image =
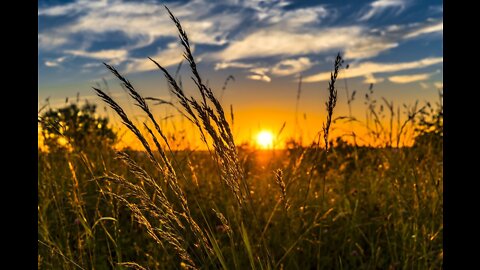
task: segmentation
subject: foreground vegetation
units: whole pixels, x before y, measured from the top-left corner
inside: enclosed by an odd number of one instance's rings
[[[334,149],[328,160],[328,170],[311,170],[313,161],[299,150],[272,153],[248,151],[240,153],[250,187],[253,209],[245,218],[235,207],[235,202],[213,172],[217,170],[208,153],[177,153],[178,162],[176,170],[185,175],[186,182],[180,183],[191,206],[191,214],[218,247],[218,257],[197,261],[200,268],[221,268],[220,260],[222,256],[227,269],[250,269],[250,256],[256,268],[261,268],[260,264],[295,269],[319,268],[324,269],[412,269],[439,269],[442,262],[442,178],[441,155],[428,153],[431,149],[420,147],[413,149]],[[113,171],[135,183],[132,173],[114,158],[114,153],[96,153],[92,149],[87,153],[39,153],[39,269],[76,269],[74,262],[86,269],[100,269],[117,268],[119,263],[133,261],[150,269],[179,269],[181,262],[173,248],[166,243],[162,245],[152,240],[144,226],[138,224],[128,208],[112,194],[125,194],[129,192],[117,184],[94,180],[97,176]],[[282,200],[283,192],[277,183],[274,171],[282,167],[281,177],[285,183],[285,199],[289,201],[286,208]],[[132,157],[149,171],[155,171],[143,153],[131,153]],[[186,247],[193,255],[196,250],[196,237],[185,234]],[[213,209],[223,214],[228,222],[222,223]],[[312,183],[310,195],[304,200],[310,178]],[[322,194],[322,180],[326,174],[325,198]],[[153,216],[150,221],[153,228],[161,228]],[[160,172],[151,175],[155,179],[163,179]]]
[[[200,98],[187,97],[179,83],[158,63],[152,60],[164,74],[175,97],[178,110],[197,127],[209,151],[171,151],[168,137],[151,112],[146,100],[114,67],[106,65],[121,82],[137,106],[143,111],[150,121],[142,126],[134,123],[117,103],[101,89],[94,90],[117,114],[144,147],[146,151],[114,151],[111,145],[116,136],[106,129],[106,120],[87,117],[95,111],[91,106],[83,109],[73,106],[60,112],[42,114],[41,121],[50,151],[39,151],[38,162],[38,269],[328,269],[438,269],[442,267],[443,196],[442,149],[442,109],[414,108],[408,113],[409,130],[416,130],[416,143],[411,147],[399,147],[399,142],[407,124],[401,126],[394,137],[392,129],[377,128],[381,123],[375,103],[368,98],[368,111],[375,123],[370,134],[377,140],[385,140],[384,147],[360,147],[337,138],[334,144],[328,136],[336,101],[335,81],[342,64],[340,54],[336,59],[329,87],[329,99],[326,103],[327,115],[320,140],[305,148],[292,142],[287,150],[260,150],[236,146],[222,107],[211,90],[203,82],[197,70],[188,39],[178,20],[170,14],[180,33],[180,37]],[[64,138],[64,146],[57,145],[58,137]],[[350,116],[342,120],[359,121]],[[78,120],[79,111],[84,118]]]

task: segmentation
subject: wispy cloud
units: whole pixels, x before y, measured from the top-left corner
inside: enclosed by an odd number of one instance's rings
[[[163,5],[153,2],[127,2],[115,0],[103,1],[90,1],[78,0],[72,3],[47,7],[40,7],[38,13],[39,17],[56,17],[63,16],[72,18],[66,23],[39,30],[38,40],[39,49],[48,51],[98,59],[115,60],[115,65],[130,61],[130,70],[148,70],[146,66],[137,61],[129,52],[136,49],[142,49],[152,45],[161,38],[173,39],[177,39],[177,32],[168,15]],[[195,0],[188,3],[172,3],[168,6],[182,22],[182,26],[186,29],[192,43],[197,44],[221,45],[227,43],[227,34],[241,22],[241,15],[233,12],[227,13],[221,12],[211,13],[216,4],[200,0]],[[95,44],[99,43],[108,44],[110,33],[120,33],[125,40],[121,46],[115,46],[98,48]],[[171,52],[157,55],[162,56]],[[141,50],[137,50],[138,55]]]
[[[257,64],[248,64],[239,62],[219,63],[222,64],[221,68],[226,68],[232,66],[243,68],[248,68],[248,73],[254,73],[247,76],[245,76],[249,79],[256,80],[260,80],[268,82],[272,81],[271,76],[273,75],[281,77],[282,76],[287,76],[295,74],[298,74],[303,71],[308,69],[315,64],[307,57],[301,57],[297,59],[286,59],[281,61],[277,63],[272,67],[268,67]],[[219,69],[218,65],[216,68]]]
[[[56,29],[56,35],[66,39],[75,34],[102,34],[117,31],[121,32],[131,39],[140,42],[153,41],[162,36],[173,37],[178,36],[163,5],[152,2],[94,1],[78,1],[69,4],[44,8],[39,8],[38,16],[52,16],[71,15],[71,11],[77,14],[77,19],[68,24]],[[175,14],[182,21],[182,25],[188,30],[190,38],[197,43],[206,44],[222,44],[226,42],[225,36],[227,32],[241,21],[239,16],[233,13],[226,16],[222,13],[216,14],[207,14],[214,6],[206,2],[197,0],[184,5],[173,3],[169,6]],[[143,46],[150,44],[146,42]]]
[[[88,69],[89,68],[102,66],[102,64],[98,62],[90,62],[92,63],[87,63],[82,65],[82,68]]]
[[[405,38],[412,38],[417,37],[421,35],[438,32],[442,32],[443,34],[443,21],[439,22],[438,22],[432,25],[428,25],[414,30],[412,32],[408,33],[403,37]]]
[[[280,24],[284,26],[288,26],[290,28],[295,28],[299,27],[304,26],[311,23],[317,23],[328,16],[329,16],[329,11],[323,6],[314,6],[316,7],[303,8],[291,10],[284,10],[280,8],[274,9],[270,9],[268,13],[263,13],[264,15],[262,19],[271,24]]]
[[[151,57],[153,59],[163,66],[166,67],[178,64],[184,59],[182,50],[178,43],[169,43],[166,49],[159,49],[156,55]],[[154,70],[159,69],[153,62],[146,58],[134,58],[128,63],[125,72],[131,73],[138,72]],[[196,48],[192,45],[192,52]]]
[[[254,80],[259,80],[267,82],[271,82],[271,78],[265,74],[270,71],[270,69],[265,67],[257,67],[249,70],[251,73],[255,73],[254,74],[246,76],[246,78]]]
[[[404,84],[414,82],[427,80],[432,74],[430,73],[421,73],[423,74],[404,75],[392,76],[388,78],[389,81],[400,84]]]
[[[377,78],[372,75],[374,74],[366,74],[365,76],[365,80],[363,82],[366,84],[376,84],[380,83],[384,81],[384,78]]]
[[[67,57],[60,57],[52,60],[48,60],[44,62],[44,65],[48,67],[56,67],[61,66],[59,65],[67,59]]]
[[[50,67],[57,67],[58,65],[59,64],[53,61],[45,61],[45,66]]]
[[[229,61],[252,58],[277,56],[281,55],[288,56],[333,51],[346,47],[344,46],[354,47],[360,38],[365,32],[363,28],[356,26],[351,27],[335,27],[320,29],[314,29],[303,32],[295,32],[288,29],[262,29],[251,33],[240,39],[230,42],[229,46],[214,56],[218,59],[223,59]]]
[[[402,25],[397,24],[386,26],[382,28],[377,28],[371,30],[376,33],[377,33],[381,36],[393,40],[402,41],[433,33],[443,33],[443,19],[427,19],[426,21],[422,22],[411,23]]]
[[[221,62],[216,64],[214,68],[216,70],[218,70],[230,68],[250,68],[254,67],[254,64],[245,63],[239,62]]]
[[[48,32],[50,33],[46,33],[38,34],[38,48],[44,50],[53,50],[61,46],[65,45],[69,43],[69,39],[67,37],[63,36],[58,36],[54,33]]]
[[[113,50],[101,50],[92,52],[80,50],[66,50],[65,53],[67,53],[71,55],[102,60],[106,60],[110,62],[112,63],[110,64],[117,64],[122,62],[127,59],[128,51],[121,49],[116,50],[112,49]]]
[[[257,80],[268,82],[272,81],[271,80],[271,78],[266,75],[256,74],[252,74],[254,75],[248,75],[247,77],[248,79]]]
[[[406,6],[406,1],[404,0],[378,0],[369,4],[369,8],[368,11],[363,14],[359,19],[360,21],[364,21],[368,20],[377,15],[385,11],[386,10],[391,9],[396,10],[398,14],[404,10]]]
[[[291,4],[287,1],[283,0],[274,1],[254,0],[233,0],[231,1],[227,0],[230,4],[235,5],[242,7],[251,9],[255,11],[255,17],[259,20],[264,20],[269,18],[281,11],[282,8]]]
[[[371,37],[367,36],[363,39],[359,39],[356,43],[351,44],[353,45],[348,47],[344,48],[345,54],[344,52],[344,57],[348,59],[361,59],[370,58],[379,55],[380,53],[396,47],[398,46],[398,43],[389,40],[385,38],[371,36]]]
[[[310,68],[314,63],[310,61],[310,59],[306,57],[301,57],[297,59],[290,59],[284,60],[276,64],[271,70],[272,74],[279,76],[285,76],[299,73]]]
[[[386,73],[398,72],[399,71],[417,69],[426,67],[441,63],[443,62],[443,57],[438,57],[434,58],[425,58],[420,60],[408,62],[392,63],[382,63],[368,62],[360,63],[355,66],[350,66],[347,72],[342,73],[343,78],[351,78],[363,76],[368,76],[369,74]],[[307,77],[304,80],[304,82],[312,82],[325,81],[330,79],[330,72],[325,72]]]
[[[39,16],[57,16],[72,15],[92,9],[99,8],[103,8],[108,5],[108,1],[95,1],[79,0],[74,2],[62,5],[53,6],[44,8],[39,8],[38,13]]]
[[[302,55],[327,53],[339,51],[343,51],[346,59],[354,60],[371,58],[397,47],[406,39],[417,37],[426,34],[443,30],[443,21],[436,22],[426,22],[409,25],[396,25],[388,26],[378,29],[370,29],[365,26],[360,26],[311,28],[307,28],[300,31],[294,31],[289,28],[280,29],[276,27],[268,27],[257,30],[231,41],[225,49],[212,55],[214,59],[226,61],[233,61],[245,59],[274,57],[279,56],[297,56]]]

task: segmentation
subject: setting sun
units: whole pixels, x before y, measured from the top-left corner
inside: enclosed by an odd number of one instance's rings
[[[264,149],[271,148],[273,144],[273,134],[269,131],[261,131],[257,136],[257,144]]]

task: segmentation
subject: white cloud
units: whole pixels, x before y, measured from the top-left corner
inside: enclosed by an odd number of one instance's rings
[[[64,52],[75,56],[79,56],[89,58],[105,60],[109,61],[112,64],[116,65],[126,60],[128,55],[128,51],[121,49],[117,50],[111,49],[113,50],[103,50],[91,52],[80,50],[65,50]]]
[[[369,29],[364,26],[334,27],[320,28],[302,28],[301,31],[295,30],[285,27],[281,28],[277,27],[264,27],[239,37],[235,40],[232,40],[224,50],[213,54],[211,58],[229,62],[237,60],[283,56],[297,56],[309,54],[331,53],[335,53],[339,51],[343,52],[344,58],[350,61],[371,58],[391,49],[398,47],[402,40],[442,30],[443,28],[443,22],[435,22],[427,21],[427,22],[408,24],[410,25],[392,25],[377,29]]]
[[[270,10],[269,14],[265,15],[265,19],[268,23],[275,24],[280,24],[284,26],[288,26],[290,28],[294,28],[306,25],[307,24],[320,22],[323,18],[327,17],[329,14],[326,8],[322,6],[317,6],[315,7],[303,8],[291,10],[275,9]]]
[[[78,19],[55,30],[56,37],[63,39],[68,39],[77,34],[94,35],[102,35],[109,32],[119,31],[125,34],[130,40],[136,42],[131,47],[147,46],[160,37],[177,37],[177,32],[164,7],[155,2],[136,2],[106,1],[98,2],[82,0],[69,4],[39,9],[38,15],[50,16],[71,15],[71,12],[77,13]],[[227,32],[241,22],[239,14],[234,13],[226,14],[222,13],[208,14],[215,5],[200,0],[196,0],[183,5],[174,3],[168,5],[177,18],[178,17],[192,42],[199,44],[225,44]],[[41,34],[51,36],[50,32]]]
[[[267,82],[271,82],[271,78],[265,74],[270,71],[270,68],[262,67],[257,67],[249,70],[251,72],[256,74],[246,76],[246,78],[248,78],[254,80],[259,80]]]
[[[221,62],[216,64],[214,68],[216,70],[218,70],[230,68],[251,68],[255,66],[252,64],[245,63],[239,62]]]
[[[231,42],[227,48],[215,55],[216,58],[229,61],[257,57],[266,57],[283,55],[288,56],[304,54],[325,52],[338,50],[347,47],[354,47],[359,39],[364,33],[364,29],[356,25],[351,27],[335,27],[323,29],[318,29],[302,32],[290,32],[289,29],[262,29],[249,34],[242,38]]]
[[[249,69],[249,71],[258,75],[265,75],[268,73],[279,76],[286,76],[299,73],[312,67],[315,63],[311,61],[308,57],[301,57],[297,59],[286,59],[279,62],[272,67],[268,67],[260,66],[259,64],[238,62],[220,62],[215,65],[215,70],[230,68],[238,68]]]
[[[403,37],[406,38],[412,38],[417,37],[421,35],[432,33],[441,32],[443,33],[443,21],[430,25],[428,25],[414,30],[414,31],[408,33]]]
[[[67,4],[48,7],[49,8],[40,8],[38,11],[38,16],[59,16],[70,15],[84,11],[90,9],[100,8],[105,7],[108,3],[108,1],[94,1],[78,0],[78,1]]]
[[[58,65],[59,64],[53,61],[45,61],[45,66],[50,67],[57,67]]]
[[[381,36],[395,40],[399,41],[400,40],[414,38],[424,35],[432,33],[443,33],[443,20],[433,19],[427,19],[426,21],[407,24],[401,25],[393,25],[387,26],[382,29],[373,29],[372,31],[380,33]]]
[[[272,67],[259,66],[258,64],[250,64],[239,62],[229,62],[221,63],[217,64],[215,68],[216,70],[229,67],[248,68],[248,72],[253,73],[246,77],[253,80],[260,80],[268,82],[272,81],[271,80],[271,74],[278,76],[286,76],[296,74],[309,68],[316,63],[312,63],[309,58],[305,57],[301,57],[297,59],[289,59],[283,60],[279,62]]]
[[[372,75],[374,74],[366,74],[365,76],[365,80],[363,82],[366,84],[376,84],[380,83],[384,81],[384,78],[377,78]]]
[[[259,74],[263,74],[262,75],[270,71],[270,69],[265,67],[258,67],[250,69],[250,72]]]
[[[114,65],[126,64],[130,72],[144,71],[154,69],[147,57],[152,55],[144,55],[144,58],[132,58],[129,52],[135,49],[141,49],[152,44],[161,38],[178,39],[178,32],[163,5],[155,2],[143,2],[110,0],[102,1],[94,1],[78,0],[72,3],[39,8],[38,12],[39,18],[46,17],[67,16],[72,18],[69,22],[46,29],[39,29],[38,40],[39,50],[61,52],[72,55],[105,60]],[[191,44],[201,44],[220,45],[226,43],[229,32],[240,24],[243,14],[231,11],[211,13],[212,9],[216,7],[216,4],[200,0],[194,0],[187,3],[170,3],[169,8],[181,22],[189,37]],[[108,39],[107,33],[119,32],[124,35],[125,45],[106,48],[99,50],[94,47],[94,42],[102,42]],[[181,50],[179,56],[168,47],[165,52],[159,52],[153,58],[160,59],[166,67],[178,63],[182,58]],[[45,65],[54,66],[57,65],[49,60]]]
[[[248,75],[247,78],[254,80],[258,80],[268,82],[272,81],[271,80],[271,78],[266,75],[256,74],[252,75]]]
[[[371,58],[391,49],[398,47],[401,41],[407,38],[411,38],[441,30],[443,27],[443,22],[423,22],[409,25],[392,25],[377,29],[370,29],[365,26],[354,25],[346,27],[302,28],[301,31],[287,27],[265,27],[243,35],[228,43],[228,46],[222,51],[213,54],[212,58],[224,61],[233,61],[242,59],[271,57],[278,56],[297,56],[309,54],[344,52],[344,57],[349,60],[355,60]]]
[[[310,68],[314,63],[311,62],[309,58],[305,57],[301,57],[297,59],[290,59],[284,60],[276,64],[271,70],[272,74],[279,76],[285,76],[293,74],[297,74],[301,72]]]
[[[158,50],[157,55],[150,57],[164,67],[166,67],[179,64],[184,58],[183,56],[183,52],[178,43],[170,43],[167,48]],[[145,57],[146,58],[134,58],[127,64],[125,72],[130,73],[146,71],[154,70],[159,69],[152,61]],[[192,51],[194,51],[195,47],[192,47]]]
[[[396,83],[402,84],[414,82],[427,80],[432,74],[428,73],[421,73],[423,74],[404,75],[392,76],[387,79],[390,81]]]
[[[386,73],[390,73],[405,70],[417,69],[422,68],[441,63],[443,62],[443,57],[437,57],[435,58],[427,58],[415,61],[408,62],[394,63],[383,63],[367,62],[361,63],[355,66],[351,65],[347,72],[342,74],[347,78],[352,78],[361,76],[365,76],[369,74]],[[325,81],[330,79],[330,72],[325,72],[307,77],[302,81],[306,82],[312,82]]]
[[[63,36],[58,36],[54,33],[44,33],[38,35],[38,48],[44,50],[52,50],[59,47],[69,43],[69,39]]]
[[[65,61],[67,58],[65,55],[64,57],[60,57],[52,60],[48,60],[44,62],[44,65],[48,67],[59,67],[61,63]]]
[[[82,64],[82,68],[86,68],[85,69],[89,68],[98,67],[102,65],[100,62],[93,62],[91,63],[87,63],[83,65]]]
[[[368,6],[370,6],[369,10],[362,16],[358,19],[361,21],[365,21],[383,12],[388,9],[396,9],[398,14],[399,13],[401,12],[405,9],[406,5],[406,1],[402,0],[378,0],[373,2]]]
[[[240,7],[245,8],[253,9],[256,13],[255,14],[259,20],[263,20],[272,16],[272,14],[275,14],[281,10],[281,8],[289,4],[289,2],[282,0],[254,0],[235,0],[233,1],[229,1],[231,5]]]
[[[367,36],[363,39],[359,39],[357,43],[352,46],[346,48],[345,50],[344,57],[347,59],[363,59],[373,57],[384,51],[397,47],[398,43],[393,42],[377,37],[369,37]]]

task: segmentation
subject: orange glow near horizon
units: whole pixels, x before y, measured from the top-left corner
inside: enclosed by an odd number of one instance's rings
[[[306,122],[297,127],[287,122],[286,126],[281,133],[276,130],[281,128],[281,119],[274,120],[257,126],[250,122],[251,118],[239,118],[232,130],[236,146],[244,145],[261,149],[284,149],[290,147],[285,144],[293,139],[298,145],[307,146],[312,145],[319,141],[320,145],[324,145],[321,129],[321,119],[317,119]],[[173,150],[181,150],[185,149],[196,150],[207,150],[208,148],[201,139],[200,133],[197,128],[187,121],[182,122],[170,119],[171,120],[160,125],[163,130]],[[384,146],[388,134],[386,133],[380,138],[373,138],[362,125],[355,123],[338,122],[331,125],[329,140],[335,142],[337,137],[342,137],[343,141],[360,146],[367,146],[380,147]],[[125,148],[130,148],[133,150],[144,150],[142,145],[133,133],[122,126],[116,120],[111,125],[115,133],[118,133],[118,140],[115,146],[116,150],[121,150]],[[413,129],[407,124],[407,132],[401,139],[399,146],[412,146],[414,140]],[[38,141],[39,147],[43,149],[43,137],[39,126],[38,135]],[[395,132],[398,128],[394,124],[393,129],[393,146],[396,146],[396,137]],[[155,144],[146,131],[144,134],[151,147]],[[260,126],[271,126],[275,128],[263,128]],[[211,140],[207,138],[209,145],[211,145]],[[176,129],[171,127],[176,125]]]
[[[322,125],[326,118],[325,112],[320,108],[303,107],[297,118],[294,110],[283,104],[270,104],[261,106],[239,107],[234,111],[234,121],[227,115],[233,137],[237,146],[255,147],[259,149],[283,149],[293,146],[287,142],[295,141],[295,145],[308,146],[319,143],[324,146]],[[208,150],[207,146],[201,139],[201,135],[196,126],[180,115],[173,109],[169,107],[152,107],[152,112],[168,140],[172,150]],[[352,113],[357,116],[358,121],[350,122],[341,120],[332,122],[330,130],[329,140],[335,142],[337,137],[342,137],[343,141],[360,146],[382,147],[389,136],[390,123],[387,118],[380,121],[385,128],[384,134],[379,138],[373,137],[367,130],[368,121],[362,117],[362,111],[358,109]],[[97,112],[103,117],[109,117],[109,124],[118,136],[118,140],[115,147],[118,151],[127,147],[136,150],[144,150],[142,145],[134,135],[122,125],[121,120],[110,108]],[[149,134],[142,128],[144,120],[141,111],[122,100],[118,102],[124,107],[126,112],[133,122],[144,134],[150,145],[155,146]],[[402,136],[399,146],[411,146],[413,142],[413,130],[409,123],[403,131],[408,131],[406,136]],[[396,146],[396,135],[399,129],[398,124],[402,124],[407,118],[402,113],[400,121],[395,120],[393,124],[392,145]],[[335,109],[333,119],[347,114],[348,110],[344,104],[340,103]],[[39,126],[38,135],[38,142],[41,146],[43,142]],[[207,137],[209,147],[213,142]],[[375,128],[371,122],[370,120],[370,128]],[[170,115],[174,117],[165,118]]]

